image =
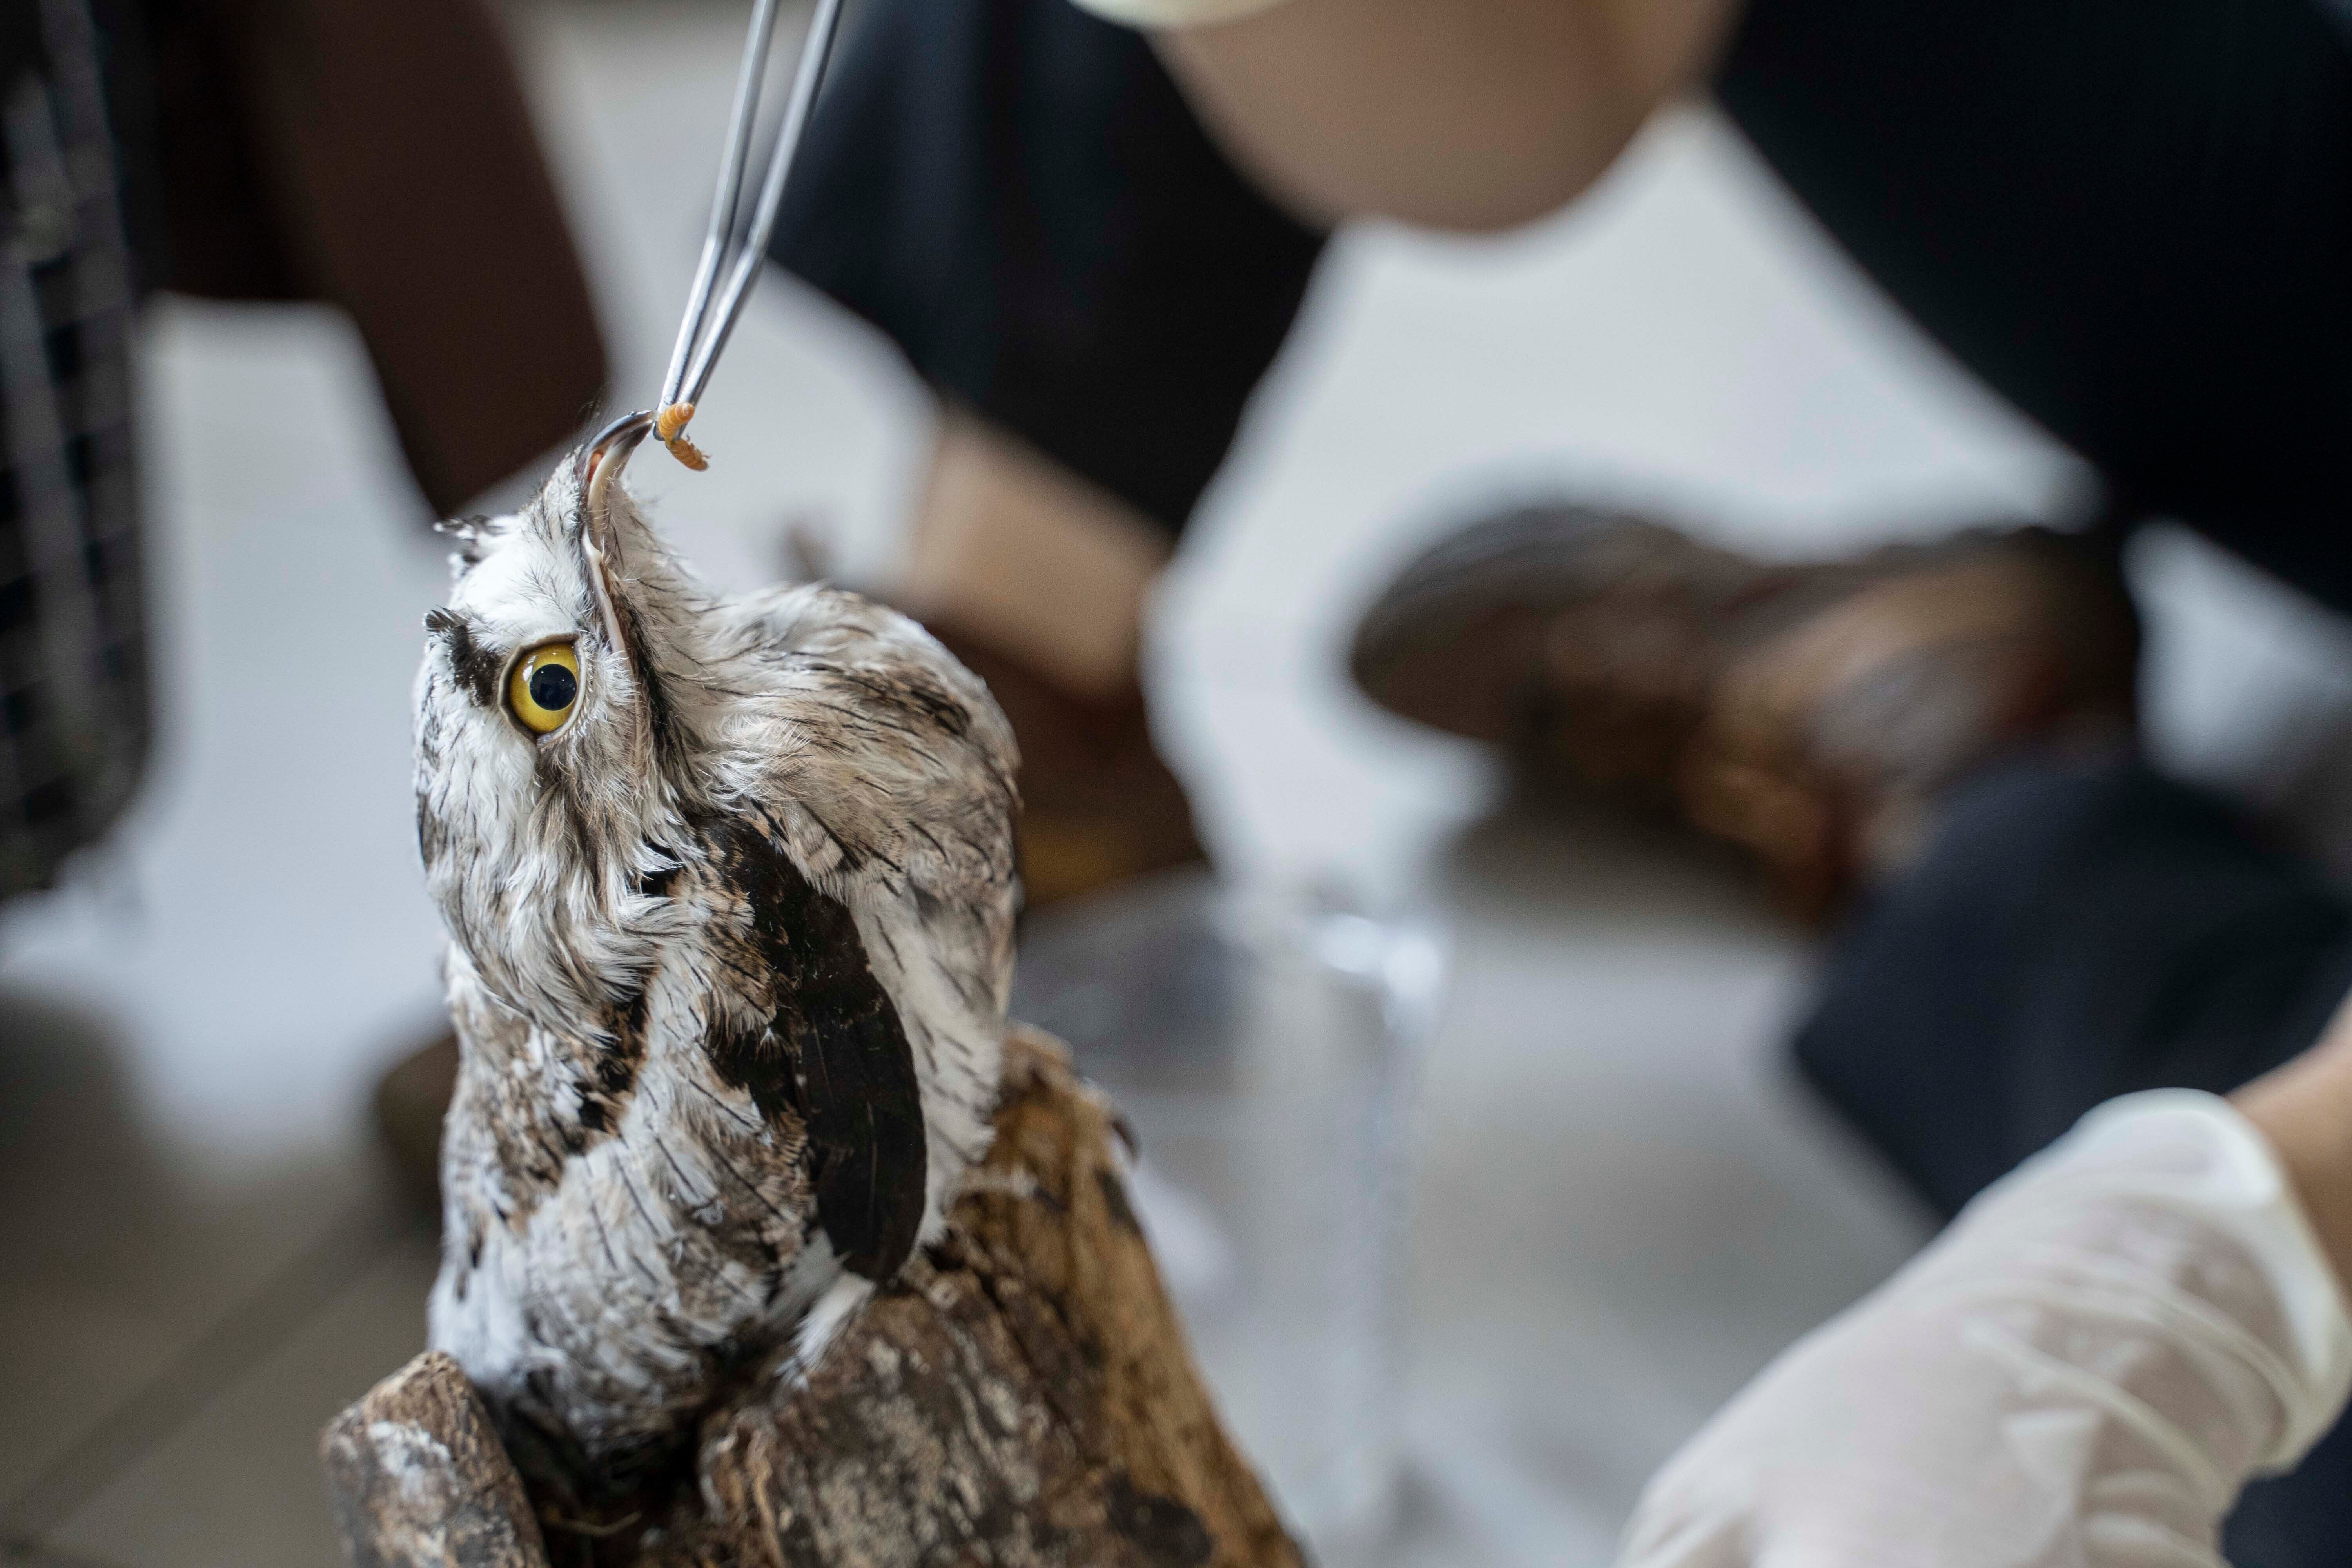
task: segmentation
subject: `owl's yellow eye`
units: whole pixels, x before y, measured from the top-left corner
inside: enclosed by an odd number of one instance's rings
[[[571,719],[580,690],[580,664],[571,643],[553,643],[530,651],[518,663],[511,677],[508,694],[511,711],[525,727],[542,735],[561,729]]]

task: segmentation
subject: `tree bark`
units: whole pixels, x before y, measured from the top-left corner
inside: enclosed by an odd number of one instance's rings
[[[796,1372],[781,1353],[745,1380],[702,1424],[691,1474],[667,1499],[639,1500],[618,1520],[548,1518],[569,1537],[557,1554],[641,1568],[897,1568],[985,1563],[995,1568],[1300,1568],[1302,1557],[1216,1419],[1124,1190],[1109,1103],[1076,1079],[1057,1045],[1017,1027],[1009,1041],[993,1148],[951,1213],[949,1232],[843,1327],[813,1367]],[[362,1568],[430,1563],[457,1568],[543,1568],[535,1529],[528,1555],[417,1555],[425,1521],[398,1512],[398,1477],[422,1500],[445,1500],[462,1479],[467,1507],[488,1509],[521,1490],[506,1459],[415,1482],[417,1443],[373,1411],[396,1388],[435,1387],[433,1408],[456,1425],[411,1422],[452,1455],[475,1455],[488,1421],[453,1362],[428,1354],[372,1394],[329,1429],[329,1468],[350,1562]],[[379,1431],[398,1453],[377,1451]]]
[[[321,1454],[346,1561],[355,1568],[550,1568],[535,1513],[482,1403],[453,1358],[429,1351],[376,1386],[330,1425],[321,1439]]]

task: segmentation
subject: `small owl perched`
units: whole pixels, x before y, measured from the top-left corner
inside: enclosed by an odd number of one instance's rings
[[[427,617],[429,642],[415,689],[418,833],[429,887],[449,933],[446,985],[463,1058],[444,1144],[445,1258],[430,1307],[431,1343],[452,1353],[499,1413],[512,1444],[620,1485],[667,1453],[731,1374],[891,1275],[938,1230],[954,1185],[988,1147],[1013,965],[1014,754],[1010,731],[985,689],[912,622],[852,595],[811,585],[719,601],[698,589],[617,482],[638,425],[565,463],[523,513],[466,528],[450,603]]]

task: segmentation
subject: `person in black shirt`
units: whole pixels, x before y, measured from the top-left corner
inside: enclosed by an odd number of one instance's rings
[[[1367,690],[1401,713],[1514,746],[1530,766],[1620,788],[1759,851],[1790,904],[1836,931],[1820,996],[1795,1045],[1808,1077],[1946,1214],[2108,1097],[2159,1084],[2230,1091],[2310,1047],[2352,988],[2352,899],[2222,801],[2156,773],[2131,746],[2137,627],[2115,553],[2146,519],[2174,518],[2336,610],[2352,613],[2352,17],[2327,0],[1801,0],[1409,4],[1404,0],[1094,1],[1128,19],[1235,18],[1145,36],[1057,0],[874,0],[835,70],[772,255],[893,336],[982,449],[1008,453],[978,532],[1021,515],[1084,514],[1171,550],[1297,310],[1331,221],[1366,213],[1469,230],[1529,221],[1583,191],[1664,101],[1708,91],[1796,196],[1901,307],[1990,385],[2096,468],[2105,489],[2099,526],[2074,536],[2002,524],[1929,550],[1780,571],[1706,550],[1662,525],[1562,504],[1474,528],[1412,567],[1365,621],[1354,656]],[[2225,1539],[2240,1568],[2340,1563],[2352,1545],[2352,1433],[2340,1427],[2292,1475],[2249,1489]],[[940,616],[1034,686],[1056,686],[1037,626],[1064,615],[951,586],[934,592]],[[1041,795],[1093,765],[1083,748],[1037,746],[1013,707]],[[971,487],[934,486],[925,527],[952,535]],[[1618,655],[1635,646],[1672,650],[1644,668]]]

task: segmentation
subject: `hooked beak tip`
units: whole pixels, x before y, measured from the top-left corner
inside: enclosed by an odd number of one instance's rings
[[[579,463],[579,478],[583,502],[593,513],[601,510],[607,489],[625,467],[628,458],[655,428],[655,416],[641,410],[616,418],[582,449]]]

